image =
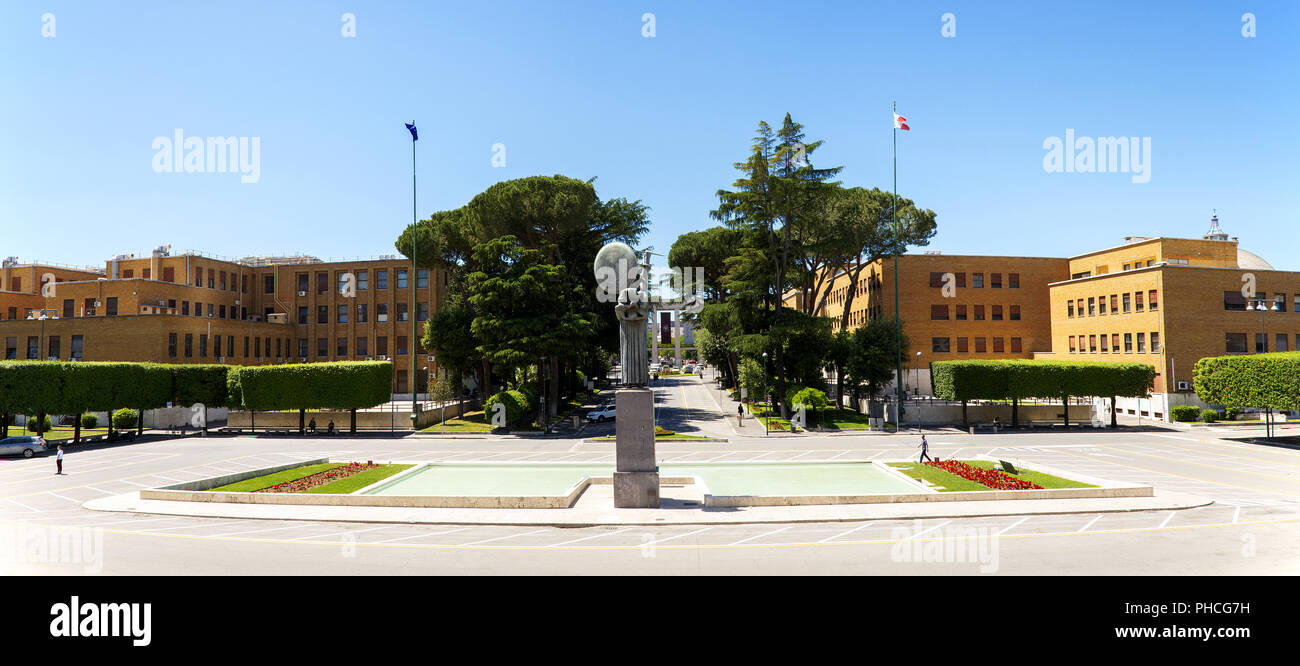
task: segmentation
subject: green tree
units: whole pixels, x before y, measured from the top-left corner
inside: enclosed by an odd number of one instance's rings
[[[909,352],[909,341],[905,335],[899,340],[899,324],[894,317],[868,319],[868,323],[852,332],[852,351],[848,360],[847,378],[855,406],[863,395],[875,398],[894,378],[897,349],[901,346],[904,355]]]

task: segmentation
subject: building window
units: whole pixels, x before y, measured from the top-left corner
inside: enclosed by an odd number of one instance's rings
[[[1148,311],[1157,311],[1158,309],[1157,290],[1148,290]],[[1281,307],[1282,311],[1285,311],[1285,296],[1281,294]]]
[[[357,304],[357,323],[368,323],[368,304]]]
[[[1132,338],[1132,333],[1124,333],[1124,353],[1132,353],[1133,349]],[[1243,341],[1243,348],[1244,346],[1244,339]]]
[[[968,353],[969,349],[968,338],[964,337],[957,337],[957,353]]]
[[[1010,348],[1011,352],[1016,353],[1022,353],[1022,339],[1018,337],[1012,337],[1010,343]]]
[[[269,274],[264,276],[264,294],[273,294],[275,290],[275,281],[274,274]]]
[[[964,321],[968,319],[967,310],[967,305],[954,305],[955,313],[955,319],[959,321]]]
[[[1020,285],[1019,282],[1019,273],[1008,273],[1008,288],[1018,289]]]
[[[1123,266],[1122,271],[1126,271],[1130,270],[1131,264],[1127,263],[1126,262]]]
[[[215,335],[217,336],[213,336],[213,355],[216,357],[222,357],[222,339],[220,335]]]
[[[1068,337],[1069,350],[1072,354],[1076,352],[1076,345],[1075,336],[1072,335]]]
[[[328,306],[318,306],[318,311],[317,324],[328,324]]]
[[[262,338],[258,338],[254,337],[254,355],[259,359],[263,358],[262,347]],[[268,351],[269,354],[269,348]]]
[[[1240,291],[1224,291],[1224,311],[1246,311],[1246,299]]]
[[[364,337],[358,337],[356,343],[356,352],[358,356],[369,356],[368,345],[368,338]]]
[[[1100,339],[1100,349],[1101,353],[1109,353],[1108,340],[1108,336],[1105,334],[1101,334]]]
[[[309,312],[307,306],[299,306],[298,311],[297,324],[309,324]]]
[[[302,361],[309,355],[309,346],[308,339],[304,338],[298,338],[298,355]]]
[[[941,288],[943,285],[943,272],[929,272],[929,286],[932,288]]]
[[[378,303],[377,306],[377,322],[386,322],[388,318],[388,304],[384,303]]]
[[[317,279],[316,280],[317,284],[316,289],[317,293],[326,293],[328,290],[328,274],[325,272],[318,272],[316,275]]]
[[[1144,312],[1143,292],[1135,292],[1134,296],[1135,298],[1135,312]]]
[[[932,353],[946,353],[950,351],[949,346],[949,338],[945,337],[934,337],[932,340]]]
[[[218,318],[225,319],[226,317],[226,306],[223,304],[219,306],[219,311]]]
[[[408,271],[405,269],[396,269],[396,288],[400,289],[404,289],[408,287]]]
[[[984,305],[974,305],[973,307],[974,311],[973,316],[973,320],[978,321],[983,321],[985,317]]]
[[[1265,333],[1257,333],[1255,336],[1255,353],[1267,353],[1268,351],[1267,339]],[[1139,334],[1139,341],[1140,343],[1141,334]]]
[[[972,273],[972,288],[984,288],[984,277],[983,273]]]
[[[1004,338],[1000,337],[993,337],[993,353],[1002,353],[1005,351],[1004,342]]]
[[[1099,315],[1103,316],[1107,314],[1106,300],[1106,296],[1099,296],[1097,300],[1098,300],[1098,307]]]
[[[1020,312],[1020,305],[1011,305],[1010,308],[1009,319],[1013,321],[1018,321],[1021,319]]]
[[[304,293],[309,290],[309,275],[306,273],[297,273],[297,291]]]
[[[168,337],[168,356],[171,358],[177,358],[177,333],[170,333]]]
[[[1153,331],[1151,333],[1151,353],[1155,354],[1160,352],[1160,333]]]
[[[275,341],[275,356],[278,360],[283,357],[282,351],[285,349],[282,346],[282,339],[277,338]],[[270,346],[268,341],[268,356],[270,351]]]
[[[63,311],[62,316],[65,318],[70,318],[74,316],[74,299],[64,299],[63,304]]]
[[[214,304],[210,303],[207,306],[207,316],[210,318],[214,316]]]
[[[388,289],[388,269],[378,269],[375,271],[376,275],[376,289]]]
[[[987,349],[986,342],[986,338],[982,337],[975,337],[974,340],[974,349],[976,353],[986,353]]]
[[[344,337],[337,338],[337,356],[342,357],[346,357],[348,354],[348,338]]]
[[[1089,353],[1097,353],[1097,335],[1088,335],[1089,343]]]
[[[27,360],[38,360],[40,353],[40,340],[39,336],[29,336],[27,340]]]
[[[381,356],[386,356],[388,353],[387,336],[378,336],[376,339],[376,353]]]
[[[118,297],[110,297],[106,299],[106,308],[105,312],[106,316],[116,316],[118,313]]]
[[[991,288],[998,289],[1002,288],[1002,273],[992,273],[990,276],[990,284]]]
[[[1112,334],[1112,342],[1111,347],[1113,353],[1119,353],[1121,349],[1120,342],[1120,334]]]
[[[407,354],[407,336],[398,336],[396,342],[396,353],[399,355],[403,355]]]
[[[947,305],[931,305],[931,320],[945,320],[949,319]]]
[[[175,282],[174,269],[173,267],[163,267],[163,281],[168,282]]]
[[[401,321],[403,322],[408,321],[408,303],[396,303],[396,311],[397,321]]]
[[[343,324],[349,321],[349,305],[337,305],[337,323]]]
[[[317,357],[328,357],[328,338],[318,338],[317,343]]]
[[[1285,352],[1289,351],[1289,338],[1288,334],[1276,334],[1276,347],[1275,351],[1280,352]],[[1154,337],[1153,338],[1153,348],[1155,344]],[[75,344],[75,335],[74,337],[74,346]]]
[[[250,338],[247,336],[244,337],[243,352],[243,357],[248,358],[250,350]]]
[[[184,339],[184,354],[185,358],[193,358],[193,334],[185,334]]]
[[[235,340],[234,336],[229,336],[229,334],[226,338],[226,346],[227,354],[233,357],[235,354]]]
[[[991,305],[991,321],[1003,321],[1003,314],[1002,305]]]
[[[1096,309],[1095,298],[1087,298],[1088,312],[1088,316],[1096,316]]]
[[[429,303],[416,303],[417,310],[416,313],[417,321],[423,322],[427,320],[429,315]],[[945,316],[946,314],[946,305],[945,307]]]
[[[61,355],[61,343],[60,336],[51,335],[53,336],[48,336],[48,350],[47,359],[58,360]]]
[[[427,269],[417,269],[416,276],[417,288],[428,288],[429,284],[429,273]]]
[[[1244,333],[1227,333],[1225,336],[1225,348],[1227,353],[1245,353],[1248,351],[1247,344],[1247,335]]]
[[[1123,313],[1129,313],[1131,310],[1131,295],[1125,292],[1122,296],[1122,301]]]
[[[1137,342],[1137,353],[1145,353],[1146,350],[1145,339],[1146,338],[1145,333],[1140,332],[1136,334]]]
[[[206,358],[208,349],[208,334],[199,334],[199,354],[200,358]]]
[[[1119,313],[1118,300],[1118,295],[1112,294],[1110,297],[1110,309],[1109,307],[1111,313]]]
[[[367,291],[369,288],[369,283],[368,278],[369,274],[368,271],[358,271],[356,274],[356,287],[357,291]]]

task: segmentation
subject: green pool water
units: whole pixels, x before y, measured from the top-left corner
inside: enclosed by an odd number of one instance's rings
[[[883,471],[871,463],[714,463],[710,464],[666,464],[660,466],[660,476],[699,476],[713,496],[840,495],[904,493],[918,493],[917,486]],[[521,465],[493,464],[470,464],[458,465],[432,464],[370,490],[365,494],[384,495],[485,496],[557,496],[563,494],[584,477],[610,477],[614,469],[612,465],[586,464],[538,464]]]

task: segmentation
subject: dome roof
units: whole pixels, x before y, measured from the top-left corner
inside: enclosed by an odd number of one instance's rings
[[[1258,255],[1240,248],[1237,249],[1238,258],[1238,268],[1243,269],[1268,270],[1274,270],[1274,267]]]

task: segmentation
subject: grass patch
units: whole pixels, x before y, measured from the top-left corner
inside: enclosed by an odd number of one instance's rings
[[[1097,486],[1023,468],[1017,467],[1021,474],[1009,475],[1039,485],[1045,489],[1060,488],[1092,488]],[[999,465],[993,461],[973,460],[971,461],[961,461],[973,467],[984,469],[992,469]]]
[[[389,464],[366,470],[345,478],[320,486],[302,492],[310,494],[348,494],[382,480],[412,467],[412,464],[399,464],[395,465]]]
[[[72,440],[74,436],[74,427],[68,426],[58,426],[52,428],[41,435],[48,441]],[[81,428],[81,436],[85,438],[94,436],[105,435],[109,432],[107,427],[100,428],[98,427],[93,429]],[[37,434],[23,429],[21,435],[29,435],[34,436]],[[16,426],[10,426],[11,435],[20,428]],[[129,429],[134,432],[134,428]]]
[[[750,403],[746,405],[747,410],[761,423],[766,424],[771,430],[782,431],[790,431],[790,424],[789,420],[779,416],[777,412],[760,403]]]
[[[441,433],[448,432],[488,432],[492,431],[492,426],[487,422],[484,411],[479,410],[466,413],[463,417],[450,418],[443,422],[424,428],[421,432]]]
[[[970,491],[989,491],[989,487],[949,473],[943,470],[917,463],[886,463],[890,466],[897,469],[911,478],[928,481],[940,487],[939,492]]]
[[[282,483],[295,480],[344,465],[344,463],[326,463],[300,467],[252,478],[211,489],[210,492],[252,492],[273,486]]]

